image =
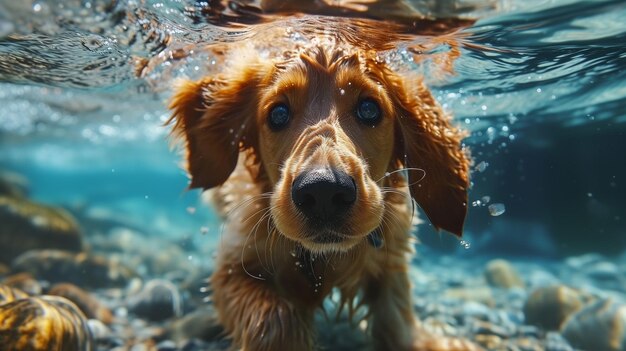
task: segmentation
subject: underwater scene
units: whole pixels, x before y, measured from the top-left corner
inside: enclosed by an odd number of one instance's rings
[[[204,0],[0,0],[0,351],[287,350],[397,350],[626,351],[626,2],[622,0]]]

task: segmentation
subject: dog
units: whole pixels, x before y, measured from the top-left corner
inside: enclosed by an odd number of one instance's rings
[[[414,243],[411,235],[416,219],[414,202],[418,204],[435,228],[461,235],[466,214],[470,156],[460,143],[465,134],[454,126],[419,77],[396,72],[373,52],[338,43],[316,43],[276,57],[263,56],[249,48],[232,49],[224,62],[228,64],[219,75],[180,82],[170,103],[172,132],[182,142],[191,188],[209,189],[217,210],[225,218],[224,234],[211,280],[212,298],[220,322],[233,340],[233,347],[251,351],[310,350],[315,348],[314,314],[331,291],[340,291],[341,305],[352,309],[354,300],[368,307],[367,327],[375,350],[480,350],[478,346],[466,340],[429,335],[421,326],[413,311],[408,271]]]

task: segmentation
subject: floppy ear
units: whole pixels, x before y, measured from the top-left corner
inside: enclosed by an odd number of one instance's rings
[[[197,82],[185,81],[180,84],[169,106],[173,113],[168,123],[174,123],[172,133],[185,141],[186,151],[187,170],[191,177],[190,187],[208,189],[224,183],[235,168],[240,151],[252,148],[256,145],[256,136],[254,132],[254,117],[256,113],[256,95],[257,87],[251,73],[244,73],[238,79],[226,81],[210,78],[206,78]]]
[[[449,117],[445,115],[428,90],[421,82],[417,82],[413,94],[409,95],[402,82],[398,82],[392,94],[396,100],[397,136],[396,154],[397,160],[407,168],[418,168],[425,172],[424,176],[419,175],[409,181],[412,196],[423,210],[436,229],[443,229],[461,237],[468,205],[469,169],[470,163],[469,156],[461,147],[462,132],[451,125]]]

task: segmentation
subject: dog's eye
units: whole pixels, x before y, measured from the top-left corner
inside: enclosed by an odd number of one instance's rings
[[[271,129],[276,131],[284,128],[287,124],[290,118],[290,113],[289,109],[287,105],[282,103],[274,106],[271,110],[268,117],[268,123]]]
[[[357,117],[359,121],[369,126],[375,126],[381,120],[382,116],[381,110],[378,104],[373,100],[368,98],[360,101],[358,103],[356,110]]]

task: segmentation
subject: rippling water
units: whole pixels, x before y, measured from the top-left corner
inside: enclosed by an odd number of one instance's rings
[[[221,9],[216,1],[135,1],[131,0],[0,1],[0,165],[26,174],[31,179],[34,197],[63,203],[92,202],[110,205],[122,198],[146,200],[172,218],[172,228],[189,221],[184,210],[177,217],[169,213],[172,197],[183,207],[196,205],[195,194],[181,194],[186,180],[176,165],[179,156],[167,150],[167,129],[161,126],[168,116],[165,106],[173,80],[179,77],[196,77],[219,70],[220,63],[202,48],[205,44],[245,40],[276,28],[291,28],[287,40],[294,40],[312,24],[336,22],[312,15],[297,20],[262,16],[253,7],[234,2]],[[454,63],[454,75],[437,75],[432,62],[411,63],[403,53],[412,45],[423,45],[428,56],[450,48],[431,39],[438,33],[425,33],[416,23],[390,11],[390,17],[417,35],[386,51],[387,58],[422,70],[440,102],[471,135],[465,142],[472,147],[476,165],[472,196],[474,204],[468,226],[469,240],[478,240],[486,232],[495,232],[503,220],[519,221],[551,231],[568,231],[577,229],[564,224],[572,214],[589,230],[601,226],[606,234],[623,244],[624,208],[616,197],[624,194],[624,157],[620,155],[626,120],[626,4],[622,1],[502,1],[409,1],[416,11],[430,18],[456,18],[462,25],[477,21],[460,32],[461,56]],[[504,204],[506,212],[496,220],[489,212],[486,199]],[[115,207],[122,212],[135,205],[119,202]],[[585,244],[585,232],[571,234]],[[584,208],[572,212],[570,200]],[[351,9],[349,0],[334,3]],[[205,218],[190,222],[197,228]]]

